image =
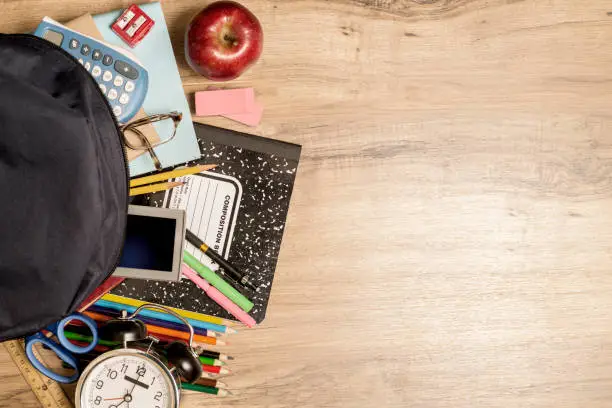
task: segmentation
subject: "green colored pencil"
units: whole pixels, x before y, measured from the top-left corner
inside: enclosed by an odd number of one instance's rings
[[[64,331],[65,336],[70,340],[72,340],[91,343],[90,342],[94,339],[90,336],[65,330]],[[227,364],[220,360],[210,357],[200,356],[199,359],[202,364],[213,366],[223,366]],[[120,344],[118,343],[100,339],[98,341],[98,345],[105,346],[114,347]]]
[[[225,363],[220,360],[208,357],[204,357],[200,356],[199,359],[202,364],[204,364],[214,366],[223,366],[227,364]]]
[[[242,309],[248,313],[254,306],[253,303],[209,268],[204,265],[188,252],[184,250],[184,256],[183,258],[184,262],[227,297]]]
[[[205,386],[197,384],[192,384],[183,382],[181,385],[183,390],[188,390],[217,395],[220,396],[225,396],[232,395],[228,390]]]
[[[81,334],[65,330],[64,329],[64,333],[67,339],[72,340],[91,343],[93,339],[92,336],[83,335]],[[104,340],[99,338],[97,344],[102,346],[113,347],[117,346],[120,343]]]

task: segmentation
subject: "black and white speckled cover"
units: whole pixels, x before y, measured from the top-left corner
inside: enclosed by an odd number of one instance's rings
[[[247,271],[256,285],[261,289],[256,293],[246,293],[255,306],[250,313],[259,324],[264,319],[270,294],[292,191],[302,148],[297,145],[195,123],[196,131],[202,154],[201,159],[188,164],[204,164],[215,163],[219,165],[212,171],[235,177],[242,184],[243,192],[228,260],[242,271]],[[184,279],[180,282],[164,282],[128,279],[111,292],[115,294],[231,319],[232,317],[209,298],[189,280]],[[149,205],[160,206],[165,194],[159,193],[149,197]]]

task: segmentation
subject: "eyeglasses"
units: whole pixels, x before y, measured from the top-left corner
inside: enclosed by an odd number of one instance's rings
[[[171,141],[176,135],[178,126],[181,121],[183,116],[181,112],[174,111],[166,114],[157,114],[144,117],[120,126],[120,130],[122,131],[126,145],[131,149],[138,151],[147,151],[151,157],[157,170],[162,170],[162,164],[154,150],[155,148]],[[173,128],[171,132],[167,132],[167,137],[160,137],[159,141],[152,143],[141,130],[143,126],[168,120],[172,121]],[[134,134],[137,137],[129,137]]]

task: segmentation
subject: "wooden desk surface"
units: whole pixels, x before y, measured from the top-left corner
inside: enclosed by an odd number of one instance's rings
[[[188,396],[184,406],[283,407],[610,407],[612,400],[612,6],[607,1],[549,0],[334,0],[244,0],[262,21],[266,38],[263,60],[232,86],[253,85],[266,108],[264,121],[255,133],[304,145],[303,153],[267,319],[262,327],[234,337],[228,350],[237,357],[234,376],[226,379],[238,396],[225,399]],[[130,1],[50,0],[3,0],[0,5],[0,29],[6,33],[32,30],[44,14],[60,20],[126,6]],[[187,21],[207,1],[167,0],[164,7],[188,93],[205,88],[209,84],[189,71],[183,59],[182,32]],[[4,352],[0,352],[0,406],[33,407],[37,405]],[[244,130],[241,126],[218,118],[207,123]]]

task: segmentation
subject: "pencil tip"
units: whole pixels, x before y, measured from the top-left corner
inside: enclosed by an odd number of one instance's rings
[[[232,356],[227,356],[227,359],[230,360],[234,360],[234,357]]]
[[[229,344],[228,343],[224,341],[220,340],[217,340],[216,343],[216,345],[220,345],[224,346]]]
[[[237,330],[229,327],[227,327],[226,330],[226,334],[233,334],[237,333]]]

